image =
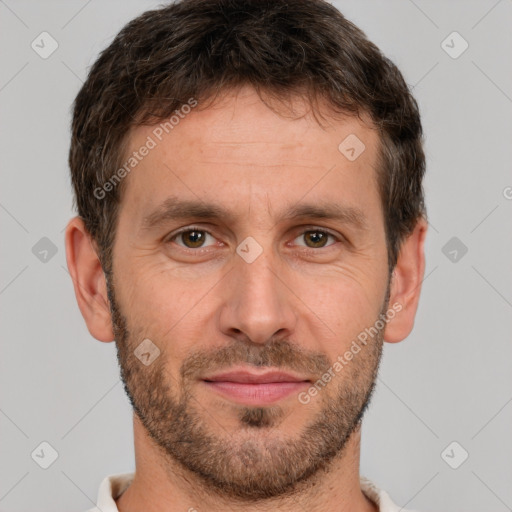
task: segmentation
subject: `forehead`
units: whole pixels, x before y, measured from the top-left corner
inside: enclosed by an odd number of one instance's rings
[[[122,206],[128,203],[142,215],[159,200],[165,200],[166,195],[178,195],[221,200],[224,193],[230,193],[233,206],[265,196],[267,206],[284,201],[296,202],[307,193],[312,201],[320,195],[330,194],[332,200],[338,199],[352,200],[366,188],[367,203],[380,203],[376,183],[376,173],[379,136],[367,117],[341,116],[331,117],[326,105],[321,127],[312,114],[307,103],[299,98],[291,105],[293,112],[285,105],[273,102],[271,105],[277,112],[264,103],[253,89],[246,88],[237,92],[227,93],[205,108],[185,108],[174,117],[153,126],[141,126],[131,130],[125,161],[143,146],[152,147],[128,175]]]

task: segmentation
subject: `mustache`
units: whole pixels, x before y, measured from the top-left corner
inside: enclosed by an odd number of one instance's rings
[[[197,352],[186,357],[182,363],[180,372],[182,380],[192,380],[197,379],[204,375],[205,371],[219,370],[236,365],[243,364],[259,367],[270,367],[307,374],[321,375],[329,369],[330,362],[326,355],[308,351],[301,347],[286,340],[280,339],[272,339],[263,345],[253,343],[249,340],[237,340],[226,346]]]

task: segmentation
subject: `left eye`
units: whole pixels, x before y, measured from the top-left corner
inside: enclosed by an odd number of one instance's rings
[[[326,246],[328,241],[329,237],[335,241],[336,241],[336,237],[330,233],[325,231],[319,230],[308,230],[300,234],[295,240],[303,239],[307,243],[303,244],[298,243],[297,245],[303,245],[310,248],[322,248]]]

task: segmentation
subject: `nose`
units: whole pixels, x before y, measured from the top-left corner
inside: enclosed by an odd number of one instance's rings
[[[249,339],[254,343],[265,344],[274,336],[286,338],[294,332],[297,320],[293,307],[295,296],[286,281],[282,271],[278,268],[279,263],[272,253],[271,249],[266,249],[256,260],[249,263],[235,254],[234,268],[228,274],[224,283],[224,297],[219,318],[221,331],[226,335],[235,338]]]

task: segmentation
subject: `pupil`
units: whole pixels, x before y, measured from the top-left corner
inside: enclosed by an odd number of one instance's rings
[[[315,232],[311,232],[307,235],[312,239],[313,244],[319,244],[322,246],[325,241],[325,234],[323,233]]]
[[[203,240],[203,234],[199,231],[191,231],[185,234],[192,246],[196,247],[201,245],[201,244]]]

